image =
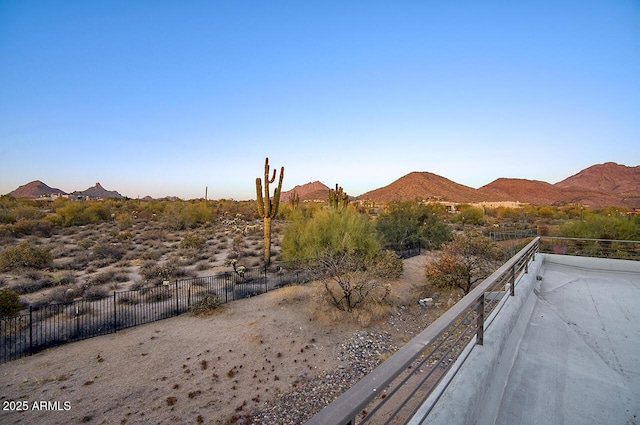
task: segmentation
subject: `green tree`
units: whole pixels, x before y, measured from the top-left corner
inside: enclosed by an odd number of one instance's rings
[[[485,221],[484,218],[484,214],[482,209],[474,207],[468,205],[466,206],[459,206],[460,212],[454,216],[453,221],[464,224],[483,225]]]
[[[284,261],[300,262],[312,267],[317,259],[328,254],[340,254],[345,252],[360,255],[366,258],[371,258],[380,250],[380,242],[376,234],[375,228],[369,219],[351,208],[341,210],[331,209],[318,210],[311,219],[301,214],[297,215],[292,222],[287,225],[283,231],[282,254]]]
[[[352,208],[340,209],[331,208],[318,211],[312,218],[306,218],[299,213],[284,230],[282,244],[282,253],[285,261],[292,261],[314,270],[323,281],[326,292],[334,306],[341,310],[350,311],[366,302],[382,285],[380,266],[387,263],[384,273],[401,271],[401,261],[395,256],[380,254],[380,244],[374,227],[367,217],[360,214]],[[383,297],[389,294],[387,290]]]
[[[452,241],[443,247],[442,251],[436,260],[429,263],[426,267],[426,274],[428,281],[438,287],[456,287],[461,289],[465,295],[469,293],[475,283],[486,278],[499,267],[503,258],[503,254],[499,247],[491,239],[476,232],[471,232],[456,235]]]
[[[438,249],[442,243],[451,239],[451,229],[441,218],[437,208],[431,205],[426,205],[419,201],[394,201],[388,204],[387,209],[376,219],[376,228],[382,236],[385,245],[392,249],[401,249],[419,246],[426,249]]]

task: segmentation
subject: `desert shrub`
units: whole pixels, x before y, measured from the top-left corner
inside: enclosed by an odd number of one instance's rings
[[[313,267],[318,258],[330,255],[347,253],[366,258],[371,258],[380,250],[380,243],[373,225],[366,217],[351,209],[337,210],[319,210],[311,219],[299,215],[285,228],[282,243],[282,256],[285,261],[299,262]]]
[[[166,239],[166,232],[163,230],[158,229],[154,229],[149,231],[145,233],[145,239],[160,241],[165,241]]]
[[[117,233],[116,238],[117,239],[120,241],[130,241],[134,239],[133,235],[130,230],[129,232],[128,230],[126,231],[122,231]]]
[[[16,292],[9,288],[4,288],[0,290],[0,317],[13,316],[18,315],[22,309],[22,305],[20,301],[19,296]]]
[[[437,206],[424,204],[418,201],[396,201],[388,203],[387,210],[376,219],[376,228],[383,237],[384,244],[391,249],[402,249],[418,247],[429,249],[438,249],[444,241],[448,241],[451,237],[451,229],[441,218],[441,213]]]
[[[90,255],[88,252],[85,252],[75,255],[71,263],[69,263],[69,267],[74,270],[82,270],[86,268],[89,263],[91,259]]]
[[[55,213],[48,217],[52,222],[66,227],[90,224],[111,219],[111,212],[109,207],[104,203],[95,201],[85,202],[74,201],[67,199],[60,198],[53,202]]]
[[[146,260],[150,260],[157,261],[161,258],[163,254],[163,250],[154,250],[148,249],[150,250],[145,250],[140,256],[141,259]]]
[[[115,262],[120,260],[124,256],[126,252],[124,248],[120,246],[113,245],[107,244],[97,244],[93,249],[93,257],[99,259],[111,259]]]
[[[66,272],[65,272],[59,277],[58,282],[61,285],[68,285],[76,283],[77,279],[77,278],[76,274],[70,271]]]
[[[426,276],[428,281],[436,287],[445,288],[460,288],[465,295],[469,293],[474,285],[487,277],[499,267],[504,257],[503,252],[493,240],[476,232],[471,232],[456,235],[452,241],[444,246],[438,257],[426,266]]]
[[[145,280],[156,285],[168,280],[174,279],[174,278],[186,276],[187,272],[181,268],[180,262],[173,260],[160,264],[150,262],[143,264],[140,270],[141,275],[143,276]]]
[[[90,301],[102,299],[108,297],[108,290],[101,286],[90,286],[84,290],[83,296],[86,300],[90,300]]]
[[[26,294],[33,293],[39,291],[47,286],[47,281],[42,279],[36,280],[26,279],[28,280],[23,280],[11,283],[10,288],[20,294]]]
[[[16,221],[25,220],[37,220],[44,217],[44,212],[39,205],[35,205],[32,201],[20,200],[13,211],[13,214]]]
[[[191,310],[195,315],[205,314],[210,312],[218,308],[221,304],[221,299],[217,294],[213,293],[209,293],[204,295],[198,302],[191,306]]]
[[[80,296],[82,292],[80,288],[74,286],[69,288],[61,287],[55,288],[48,293],[49,302],[59,303],[63,303],[73,301],[76,297]]]
[[[93,285],[99,285],[108,283],[114,280],[115,272],[116,271],[111,270],[107,270],[101,272],[94,276],[90,279],[90,284]]]
[[[195,270],[200,271],[206,270],[212,267],[212,265],[207,261],[201,261],[197,263],[195,267]]]
[[[42,279],[43,275],[39,270],[28,270],[24,272],[23,276],[31,280],[38,280]]]
[[[328,247],[324,254],[316,258],[316,269],[319,276],[322,280],[327,294],[333,305],[340,310],[351,312],[355,309],[365,304],[375,297],[382,301],[390,294],[390,287],[382,284],[381,279],[373,273],[372,259],[354,252],[333,253]],[[382,287],[386,288],[383,295],[379,297],[375,295]]]
[[[213,220],[213,212],[206,201],[176,201],[167,205],[163,217],[166,226],[173,230],[182,230],[195,227],[200,224],[204,224]]]
[[[181,264],[185,266],[189,266],[195,264],[198,260],[197,255],[194,255],[194,253],[189,253],[192,255],[189,255],[189,254],[181,258]]]
[[[95,243],[93,240],[87,238],[83,238],[77,242],[77,245],[84,249],[88,249],[92,247]]]
[[[48,249],[35,246],[28,242],[21,242],[20,244],[6,248],[5,250],[0,253],[0,271],[7,271],[19,268],[33,268],[40,269],[48,267],[52,264],[52,257]]]
[[[383,278],[394,279],[398,278],[402,275],[403,269],[403,263],[401,258],[394,252],[390,250],[382,250],[373,257],[370,269],[375,275]]]
[[[640,229],[637,224],[625,217],[617,215],[605,215],[590,213],[583,220],[577,221],[570,221],[562,225],[560,230],[561,236],[579,238],[609,239],[630,240],[636,240],[640,239]]]
[[[15,233],[25,235],[34,235],[44,237],[49,237],[53,234],[53,230],[54,226],[50,222],[42,220],[34,220],[22,219],[13,224],[13,229]]]
[[[460,208],[460,212],[453,217],[452,221],[463,224],[480,225],[484,225],[485,221],[484,213],[482,209],[470,206],[457,206]]]
[[[206,243],[203,237],[197,234],[190,232],[185,235],[180,242],[180,249],[186,249],[201,250],[205,247]]]

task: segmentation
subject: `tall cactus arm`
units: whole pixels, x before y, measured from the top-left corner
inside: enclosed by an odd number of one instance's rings
[[[257,203],[258,213],[261,217],[265,217],[265,213],[264,202],[262,194],[262,182],[260,177],[256,178],[256,185]]]
[[[278,185],[274,192],[274,197],[273,210],[271,216],[273,219],[277,215],[279,208],[281,191],[284,174],[284,167],[281,167],[279,180]],[[275,174],[275,169],[274,172]]]

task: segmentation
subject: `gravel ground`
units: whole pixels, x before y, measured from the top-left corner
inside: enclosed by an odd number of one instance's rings
[[[351,339],[344,343],[338,357],[343,364],[336,370],[325,372],[319,376],[310,377],[304,376],[296,382],[294,390],[272,400],[261,410],[252,415],[249,423],[256,424],[299,424],[306,421],[347,390],[381,363],[384,357],[384,353],[392,353],[397,350],[388,331],[375,332],[359,331]]]
[[[403,345],[433,322],[446,307],[447,302],[439,302],[431,308],[402,307],[382,325],[368,331],[358,331],[347,341],[342,344],[342,348],[338,355],[340,366],[335,370],[325,372],[318,376],[303,376],[296,382],[294,390],[271,400],[260,411],[254,411],[250,419],[238,422],[248,424],[299,424],[305,422],[351,387],[380,364]]]

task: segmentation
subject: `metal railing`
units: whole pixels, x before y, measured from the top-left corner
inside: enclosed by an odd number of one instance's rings
[[[271,272],[264,268],[246,269],[243,274],[228,273],[212,276],[178,280],[159,286],[126,291],[113,292],[109,297],[97,299],[82,299],[64,303],[49,304],[36,307],[30,307],[28,313],[16,316],[0,318],[0,363],[21,358],[47,348],[71,342],[111,333],[127,328],[172,317],[186,312],[212,294],[220,304],[226,303],[256,295],[294,283],[302,283],[311,280],[310,272],[297,271],[289,272]]]
[[[633,260],[640,260],[640,241],[578,238],[554,237],[545,237],[540,237],[540,251],[544,253],[602,258]]]
[[[489,237],[493,240],[497,242],[504,241],[534,237],[538,236],[538,232],[536,228],[529,228],[527,229],[519,229],[511,230],[493,231],[489,232]]]
[[[534,260],[539,248],[540,238],[536,238],[531,242],[418,335],[402,347],[392,356],[307,422],[307,425],[352,425],[356,423],[387,424],[406,423],[418,410],[466,347],[475,339],[476,344],[483,344],[484,332],[491,324],[487,318],[496,316],[511,295],[515,294],[519,277],[528,272],[529,263]]]

